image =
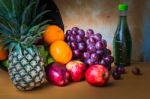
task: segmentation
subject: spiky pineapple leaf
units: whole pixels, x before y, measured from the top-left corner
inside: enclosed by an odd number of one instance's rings
[[[32,10],[34,6],[36,3],[37,2],[33,2],[29,4],[24,10],[22,14],[22,18],[21,21],[22,19],[21,24],[23,24],[29,25],[30,22],[29,21],[31,20]],[[21,34],[22,34],[22,33],[21,32]]]
[[[11,17],[10,8],[7,8],[9,7],[5,4],[7,3],[2,0],[0,0],[0,5],[3,9],[3,10],[7,12],[9,17]],[[8,4],[10,0],[8,0],[7,2]]]
[[[41,7],[44,9],[40,10],[37,10],[39,2],[39,0],[0,0],[0,28],[1,36],[3,39],[3,44],[5,44],[9,49],[9,46],[11,51],[14,47],[16,47],[20,48],[19,45],[15,45],[17,44],[21,44],[24,46],[30,45],[30,44],[34,43],[35,39],[40,37],[48,23],[49,23],[49,20],[46,20],[42,22],[40,20],[46,13],[51,12],[45,9],[44,8],[46,7]]]
[[[46,10],[37,15],[31,23],[31,25],[34,25],[37,21],[38,20],[44,15],[49,12],[50,12],[50,10]]]

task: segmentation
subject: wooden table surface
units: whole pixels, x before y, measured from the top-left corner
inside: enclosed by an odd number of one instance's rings
[[[150,63],[133,63],[130,67],[126,67],[127,73],[123,75],[123,79],[121,80],[113,80],[113,78],[111,77],[107,86],[105,87],[95,87],[91,86],[85,81],[80,82],[76,83],[72,83],[67,86],[63,87],[58,87],[47,83],[45,84],[41,87],[31,91],[22,92],[17,90],[12,84],[10,79],[9,78],[8,73],[0,69],[0,99],[44,99],[88,99],[150,99]],[[131,70],[132,66],[139,66],[143,74],[139,76],[136,76],[131,73]]]

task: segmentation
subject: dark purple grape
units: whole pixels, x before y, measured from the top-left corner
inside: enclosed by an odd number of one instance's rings
[[[121,78],[121,74],[116,71],[113,71],[112,73],[112,77],[116,80],[120,80]]]
[[[105,66],[107,66],[107,64],[103,59],[98,63]]]
[[[116,72],[118,72],[120,74],[125,74],[125,70],[124,66],[119,66],[116,68]]]
[[[96,46],[96,49],[99,50],[104,49],[104,44],[100,41],[98,41],[95,46]]]
[[[89,59],[87,59],[87,64],[90,66],[94,64],[93,60]]]
[[[86,52],[83,53],[83,58],[86,59],[90,58],[90,53]]]
[[[74,42],[76,41],[76,37],[72,35],[71,34],[69,41]]]
[[[90,44],[91,45],[87,45],[87,51],[93,53],[91,52],[96,52],[96,49],[94,45]]]
[[[72,35],[72,31],[71,30],[67,30],[66,32],[66,36],[68,36]]]
[[[107,56],[103,58],[106,63],[109,64],[110,64],[110,61],[109,56],[108,58]]]
[[[109,58],[112,64],[114,61],[114,57],[109,55]]]
[[[104,51],[102,50],[97,50],[96,52],[99,56],[103,56],[104,55]]]
[[[72,34],[73,36],[77,36],[78,35],[77,31],[72,30]]]
[[[76,38],[77,42],[79,42],[83,41],[82,37],[79,35],[77,35]]]
[[[111,56],[109,55],[103,58],[104,60],[107,64],[111,64],[114,60],[115,59]]]
[[[89,37],[93,35],[94,35],[94,31],[92,29],[88,29],[86,33],[87,37]]]
[[[80,29],[79,28],[78,33],[83,39],[85,37],[85,33],[84,30]]]
[[[70,36],[66,36],[66,40],[69,41],[70,41]]]
[[[140,75],[141,73],[140,69],[137,67],[133,67],[132,69],[132,73],[135,75]]]
[[[102,38],[103,47],[106,48],[107,46],[107,41],[103,39]]]
[[[95,39],[98,41],[100,41],[102,39],[102,35],[100,33],[96,33],[95,35]]]
[[[96,43],[96,39],[92,36],[90,37],[89,38],[90,43],[91,43],[95,45]]]
[[[76,49],[77,50],[73,50],[73,55],[76,57],[80,58],[82,56],[82,52],[81,54],[80,50]]]
[[[86,41],[87,46],[88,45],[90,44],[90,40],[88,38]]]
[[[91,59],[93,59],[97,61],[99,57],[96,53],[92,53],[91,55]]]
[[[71,42],[71,48],[74,49],[78,49],[78,44],[75,42]]]
[[[86,44],[84,42],[80,42],[79,44],[78,42],[78,49],[82,51],[85,51],[86,47]]]
[[[80,29],[78,27],[74,27],[73,26],[72,31],[78,31]]]
[[[109,49],[105,49],[105,55],[111,55],[111,51]]]

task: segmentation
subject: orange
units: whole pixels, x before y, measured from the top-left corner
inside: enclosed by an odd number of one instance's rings
[[[48,43],[49,44],[50,44],[55,41],[60,40],[64,40],[65,36],[63,30],[59,27],[56,25],[49,25],[45,30],[45,32],[43,34],[44,41]]]
[[[4,47],[0,45],[0,61],[2,61],[6,59],[7,59],[8,55],[8,53],[4,48]]]
[[[55,41],[54,44],[53,42],[49,48],[49,51],[51,55],[54,59],[55,61],[60,63],[65,64],[69,62],[72,58],[72,50],[71,49],[66,42],[62,41]]]

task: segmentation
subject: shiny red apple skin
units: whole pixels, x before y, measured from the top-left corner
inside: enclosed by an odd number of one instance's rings
[[[70,74],[70,77],[71,81],[78,82],[84,79],[85,76],[86,66],[84,63],[78,60],[74,60],[70,61],[70,62],[66,64],[66,67]]]
[[[51,83],[52,83],[57,86],[64,86],[68,84],[69,82],[69,73],[64,65],[60,63],[53,63],[49,65],[48,65],[46,69],[47,80]]]
[[[92,85],[101,87],[106,85],[109,79],[110,75],[110,74],[108,70],[105,66],[101,65],[97,64],[99,65],[93,65],[88,68],[85,74],[85,77],[88,83]]]

